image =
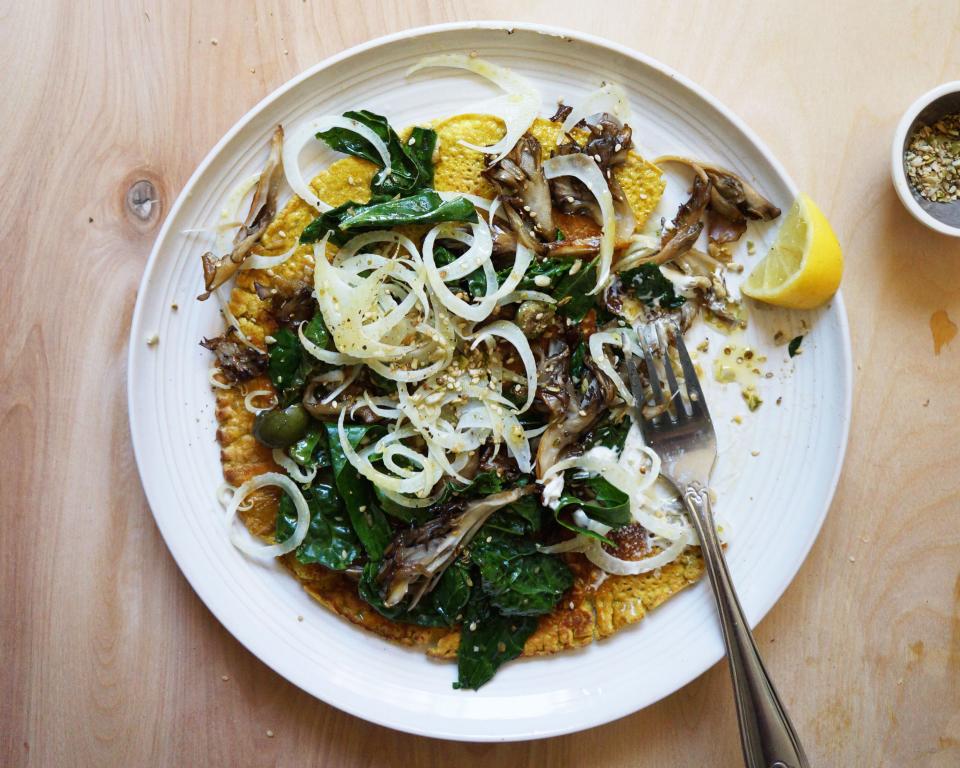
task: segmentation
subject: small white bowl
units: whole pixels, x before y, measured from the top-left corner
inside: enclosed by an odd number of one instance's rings
[[[935,231],[960,238],[960,200],[944,203],[931,202],[912,189],[907,179],[904,156],[909,139],[915,129],[921,125],[933,123],[945,115],[960,112],[960,81],[952,81],[934,88],[916,100],[905,112],[898,125],[893,138],[891,158],[891,174],[894,187],[902,203],[917,220]]]

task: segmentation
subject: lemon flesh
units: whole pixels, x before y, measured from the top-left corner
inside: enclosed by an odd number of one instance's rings
[[[843,270],[843,256],[838,240],[826,217],[807,195],[801,194],[794,202],[785,219],[775,242],[766,256],[755,267],[741,286],[741,293],[754,299],[778,306],[799,309],[810,309],[824,304],[834,295],[840,284]]]

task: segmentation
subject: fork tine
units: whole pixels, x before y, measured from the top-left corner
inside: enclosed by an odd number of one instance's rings
[[[661,406],[665,401],[661,385],[659,380],[646,336],[647,326],[643,326],[638,333],[638,338],[644,357],[655,402]]]
[[[660,348],[663,361],[666,378],[671,392],[671,399],[675,404],[677,418],[681,418],[688,415],[669,356],[669,340],[665,331],[664,327],[661,323],[657,323],[655,327],[658,343]]]
[[[679,328],[675,323],[673,327],[675,340],[689,398],[691,411],[695,414],[700,410],[706,410],[704,395],[696,371],[684,342]]]

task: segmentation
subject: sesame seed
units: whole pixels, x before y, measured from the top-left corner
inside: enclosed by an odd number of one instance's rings
[[[274,737],[274,733],[272,730],[268,729],[267,731],[266,729],[266,735],[268,738],[272,738]]]
[[[230,679],[228,675],[224,674],[225,675],[221,675],[221,680],[226,682],[227,681]]]

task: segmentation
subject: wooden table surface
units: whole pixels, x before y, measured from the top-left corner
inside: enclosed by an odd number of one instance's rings
[[[935,351],[930,322],[938,310],[960,322],[960,241],[930,233],[906,214],[888,181],[889,142],[900,113],[923,91],[960,75],[960,4],[944,2],[604,2],[300,2],[91,2],[2,3],[0,161],[7,183],[0,219],[6,244],[2,250],[0,406],[2,466],[0,764],[46,766],[184,765],[473,766],[737,766],[739,746],[725,663],[648,710],[582,734],[531,743],[471,746],[408,736],[357,720],[306,695],[265,667],[225,631],[192,592],[164,546],[144,498],[131,451],[125,401],[127,334],[139,278],[162,219],[195,166],[225,131],[263,96],[310,65],[359,42],[411,26],[479,17],[552,22],[602,35],[653,55],[709,89],[750,124],[833,221],[848,257],[844,288],[852,333],[856,375],[853,426],[840,488],[822,533],[796,580],[758,629],[757,637],[815,765],[958,766],[960,751],[960,338]],[[146,223],[136,218],[125,203],[132,183],[151,180],[160,195]]]

